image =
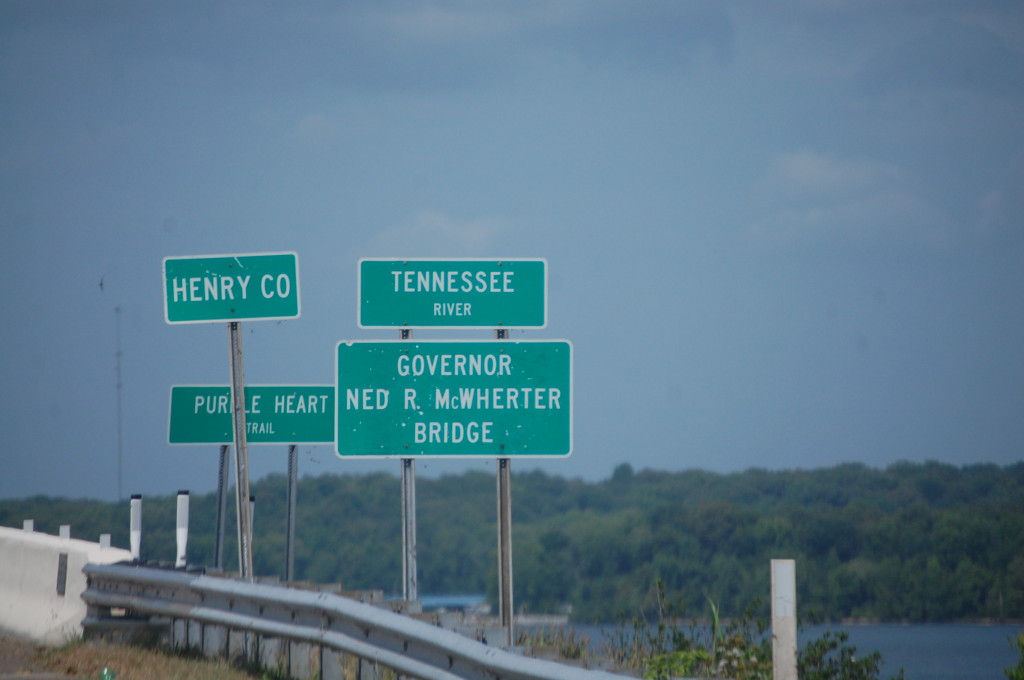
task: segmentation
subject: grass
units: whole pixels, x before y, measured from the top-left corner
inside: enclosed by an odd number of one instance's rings
[[[91,641],[75,640],[61,647],[40,651],[37,663],[52,672],[65,674],[77,678],[101,679],[104,669],[114,674],[117,680],[204,680],[251,680],[263,677],[239,670],[226,660],[189,658],[172,651],[153,648],[119,645]]]

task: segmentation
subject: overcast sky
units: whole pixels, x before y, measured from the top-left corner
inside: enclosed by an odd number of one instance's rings
[[[361,257],[532,257],[549,261],[549,325],[512,338],[572,340],[574,351],[574,453],[569,459],[515,460],[512,468],[599,481],[625,461],[638,470],[815,468],[850,461],[881,467],[900,460],[1011,464],[1024,456],[1024,4],[1012,1],[579,2],[103,2],[6,0],[0,4],[0,457],[0,498],[41,494],[112,499],[118,494],[117,331],[122,346],[122,494],[215,489],[217,447],[167,445],[168,396],[172,384],[228,384],[229,372],[226,324],[172,326],[164,322],[161,261],[166,256],[291,251],[299,255],[303,314],[296,321],[243,323],[246,379],[252,383],[334,383],[334,345],[341,339],[393,339],[395,334],[356,326],[356,264]],[[302,447],[300,474],[399,471],[398,461],[341,461],[330,446]],[[252,478],[286,471],[286,448],[251,448]],[[495,467],[492,460],[428,461],[417,464],[421,476]],[[416,337],[490,338],[487,331],[418,331]]]

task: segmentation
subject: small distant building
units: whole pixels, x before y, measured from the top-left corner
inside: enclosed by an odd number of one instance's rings
[[[488,616],[491,612],[491,607],[485,595],[479,594],[452,594],[448,595],[429,595],[420,597],[423,612],[461,612],[469,616]]]

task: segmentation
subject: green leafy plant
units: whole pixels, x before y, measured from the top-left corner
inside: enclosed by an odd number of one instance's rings
[[[702,669],[707,668],[711,658],[705,649],[699,649],[678,650],[665,654],[656,655],[647,661],[643,678],[650,680],[669,680],[676,677],[698,673]]]
[[[772,675],[770,639],[766,634],[767,624],[755,620],[750,607],[737,619],[723,622],[718,604],[709,597],[705,597],[711,614],[709,625],[683,624],[681,601],[667,598],[664,583],[657,579],[654,588],[656,606],[651,617],[638,616],[619,628],[606,645],[605,654],[614,664],[626,670],[641,671],[644,677],[659,680],[681,676],[711,677],[726,677],[738,680],[766,680]]]
[[[835,632],[825,631],[821,637],[808,643],[798,657],[798,676],[804,680],[877,680],[882,662],[882,655],[877,651],[858,658],[856,647],[848,643],[849,634],[842,631]],[[902,667],[893,680],[903,680],[904,673]]]
[[[705,597],[711,615],[706,625],[682,625],[681,605],[667,597],[664,584],[657,580],[654,589],[656,605],[651,615],[634,617],[608,638],[604,653],[611,663],[624,670],[641,672],[644,679],[661,680],[683,676],[705,678],[732,678],[736,680],[770,680],[773,674],[771,639],[768,620],[754,614],[760,607],[759,603],[752,604],[736,619],[724,619],[715,600]],[[855,646],[850,645],[848,633],[827,631],[818,638],[809,642],[798,654],[798,676],[803,680],[879,680],[883,656],[878,652],[860,656]],[[1022,669],[1024,669],[1024,632],[1015,644],[1022,650]],[[1018,675],[1008,675],[1011,680],[1024,680],[1024,670]],[[900,669],[893,680],[904,680],[904,671]]]
[[[575,630],[563,628],[542,628],[537,630],[528,632],[520,632],[517,637],[517,646],[526,647],[537,649],[544,648],[553,649],[559,658],[570,660],[576,660],[585,658],[591,645],[589,636],[577,634]]]

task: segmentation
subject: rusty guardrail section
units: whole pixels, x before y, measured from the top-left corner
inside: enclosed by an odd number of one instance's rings
[[[174,647],[199,647],[205,655],[243,656],[269,667],[283,668],[290,676],[323,678],[366,678],[369,674],[353,663],[360,661],[395,670],[400,676],[428,680],[610,680],[627,677],[526,657],[487,645],[443,628],[339,595],[177,571],[122,564],[102,565],[88,564],[84,569],[89,584],[82,596],[88,607],[85,629],[108,622],[144,619],[164,621]],[[307,645],[296,654],[294,644]],[[302,656],[301,663],[295,665],[293,656]]]

